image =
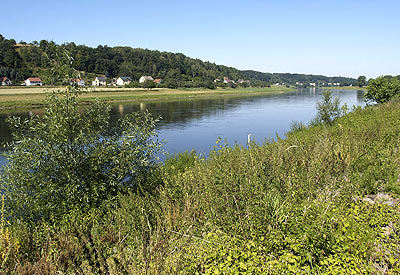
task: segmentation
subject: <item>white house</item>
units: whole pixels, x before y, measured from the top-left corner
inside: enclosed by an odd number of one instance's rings
[[[5,77],[0,77],[0,85],[3,86],[7,86],[12,85],[12,83],[9,78]]]
[[[224,77],[224,79],[223,83],[235,83],[235,81],[231,80],[227,77]]]
[[[147,81],[154,81],[154,79],[150,76],[143,76],[139,79],[139,83],[143,83]]]
[[[76,84],[78,86],[83,86],[81,87],[85,86],[85,81],[82,79],[73,79],[70,81],[70,85],[74,85]]]
[[[122,86],[130,84],[132,81],[133,80],[129,77],[124,76],[120,77],[116,80],[116,84],[120,86]]]
[[[316,85],[316,83],[309,83],[309,86],[315,87]]]
[[[100,77],[96,77],[94,81],[92,81],[92,85],[95,86],[106,86],[106,78],[103,76],[98,76]]]
[[[35,78],[31,77],[29,78],[24,81],[26,86],[42,86],[42,82],[40,78]]]

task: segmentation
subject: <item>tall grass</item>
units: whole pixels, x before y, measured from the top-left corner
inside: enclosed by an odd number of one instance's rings
[[[152,179],[158,184],[157,192],[150,194],[132,194],[121,197],[116,205],[105,205],[88,213],[83,213],[78,209],[72,212],[61,226],[43,224],[33,227],[24,223],[11,225],[10,229],[21,247],[16,258],[3,268],[4,272],[49,274],[58,271],[66,273],[85,274],[107,273],[116,274],[192,274],[200,273],[245,274],[395,274],[400,272],[400,214],[398,206],[386,204],[369,204],[360,200],[364,195],[390,191],[393,197],[399,196],[400,154],[400,102],[380,106],[357,109],[329,125],[320,125],[309,128],[301,126],[288,133],[286,139],[260,145],[252,144],[248,149],[240,146],[230,147],[223,146],[211,153],[207,159],[202,159],[194,153],[187,153],[169,158]]]

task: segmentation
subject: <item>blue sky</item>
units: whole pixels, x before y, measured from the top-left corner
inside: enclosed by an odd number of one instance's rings
[[[365,74],[368,78],[387,74],[400,75],[400,1],[390,0],[335,0],[319,0],[231,1],[204,0],[200,1],[183,0],[161,1],[132,1],[74,0],[68,1],[40,0],[34,1],[15,0],[1,2],[0,33],[7,38],[29,42],[43,39],[52,40],[58,43],[73,42],[95,47],[100,44],[111,46],[121,45],[182,53],[191,57],[235,67],[239,69],[251,69],[266,72],[282,72],[348,76],[355,77]]]

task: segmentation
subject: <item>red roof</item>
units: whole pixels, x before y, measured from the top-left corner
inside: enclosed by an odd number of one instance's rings
[[[31,82],[41,82],[41,79],[39,78],[35,78],[31,77],[26,80],[29,80]]]
[[[9,78],[6,77],[0,77],[0,82],[4,82]]]

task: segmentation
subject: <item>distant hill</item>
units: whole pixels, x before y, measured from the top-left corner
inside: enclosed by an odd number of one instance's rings
[[[305,84],[314,83],[318,84],[327,83],[339,83],[343,86],[351,85],[357,85],[357,80],[353,78],[343,77],[329,77],[321,75],[298,74],[284,73],[266,73],[250,70],[245,70],[241,71],[245,76],[251,79],[255,79],[271,83],[286,83],[294,85],[298,82]]]
[[[44,40],[27,43],[23,42],[17,43],[12,39],[7,39],[0,35],[0,76],[8,76],[15,84],[29,77],[34,76],[45,78],[55,56],[58,48],[63,47],[70,52],[74,60],[73,67],[81,72],[88,81],[96,75],[104,75],[110,79],[122,76],[130,76],[135,82],[143,75],[150,75],[154,78],[161,78],[166,85],[186,87],[215,87],[215,85],[237,85],[232,82],[223,84],[224,77],[237,82],[241,80],[250,80],[250,82],[244,82],[239,85],[265,86],[277,83],[295,85],[300,82],[306,85],[311,82],[320,83],[341,83],[342,85],[357,84],[357,80],[352,78],[338,77],[329,77],[318,75],[312,75],[281,73],[266,73],[248,70],[242,71],[235,68],[204,61],[188,57],[180,53],[162,52],[154,50],[126,47],[111,47],[99,45],[96,49],[83,45],[77,45],[72,42],[59,45],[51,41]],[[218,78],[221,82],[213,82]]]

